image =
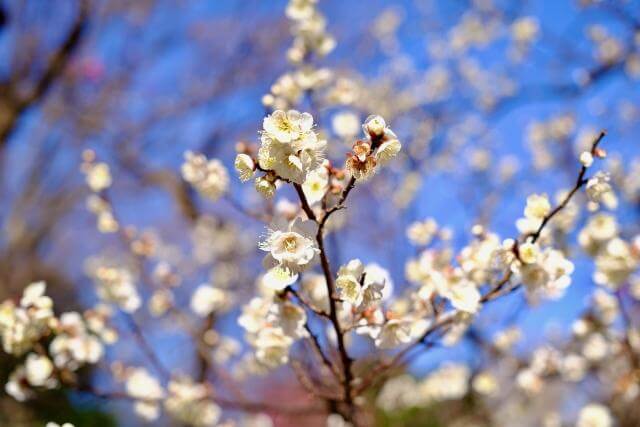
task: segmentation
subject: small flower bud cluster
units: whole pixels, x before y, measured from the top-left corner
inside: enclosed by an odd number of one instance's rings
[[[353,177],[359,180],[365,180],[371,177],[375,173],[375,169],[378,164],[383,165],[387,163],[396,156],[400,151],[401,145],[395,134],[387,125],[384,119],[380,116],[369,116],[363,125],[363,129],[366,139],[357,141],[353,146],[352,152],[348,156],[346,162],[346,167]]]

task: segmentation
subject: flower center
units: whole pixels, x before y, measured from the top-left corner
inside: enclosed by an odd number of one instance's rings
[[[290,252],[295,252],[295,251],[297,247],[297,242],[295,236],[291,236],[286,238],[285,239],[283,243],[283,244],[286,251],[292,253]]]

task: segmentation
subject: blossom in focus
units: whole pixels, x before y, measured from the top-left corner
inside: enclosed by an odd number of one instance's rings
[[[312,205],[316,204],[322,201],[329,187],[329,174],[327,168],[322,166],[308,174],[302,186],[305,195],[309,204]]]
[[[313,221],[298,218],[291,222],[283,221],[274,222],[271,227],[265,240],[260,243],[260,249],[269,253],[265,256],[264,265],[268,268],[279,266],[285,268],[294,273],[300,272],[310,267],[317,262],[319,251],[315,237],[317,230],[317,224]]]
[[[241,153],[237,155],[234,164],[236,170],[241,181],[245,182],[249,180],[254,176],[255,170],[255,164],[253,160],[249,155]]]
[[[308,113],[301,113],[295,110],[284,111],[278,109],[264,119],[261,140],[261,144],[258,154],[258,160],[261,168],[268,171],[272,171],[279,177],[300,184],[304,182],[310,172],[316,169],[321,165],[324,158],[324,150],[327,142],[319,139],[313,128],[313,117]]]

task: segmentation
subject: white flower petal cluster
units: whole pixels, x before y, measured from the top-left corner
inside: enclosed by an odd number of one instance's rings
[[[98,335],[102,331],[94,329],[90,330],[88,326],[94,326],[84,321],[83,317],[78,312],[68,312],[62,314],[60,317],[57,334],[49,346],[49,351],[56,366],[61,369],[66,369],[71,371],[75,371],[87,363],[92,364],[97,363],[102,357],[104,353],[104,347]]]
[[[32,388],[41,388],[50,389],[58,386],[59,382],[57,376],[58,370],[65,370],[66,375],[70,376],[76,370],[85,363],[96,363],[103,353],[103,347],[98,337],[87,332],[85,326],[85,321],[77,312],[62,313],[59,319],[53,316],[53,305],[51,299],[44,295],[46,288],[45,282],[36,282],[26,288],[20,301],[20,305],[16,307],[12,301],[5,301],[0,306],[0,333],[5,351],[17,357],[33,349],[40,340],[54,335],[49,344],[49,354],[45,354],[43,345],[37,346],[38,352],[29,353],[22,364],[14,370],[5,386],[5,390],[17,400],[24,401],[34,396]],[[106,338],[111,335],[102,314],[97,310],[88,310],[86,320],[94,333]],[[73,337],[70,335],[76,331]]]
[[[46,285],[43,281],[30,284],[25,288],[23,295],[18,306],[11,300],[4,301],[0,306],[0,333],[3,349],[6,353],[19,356],[30,350],[35,342],[48,332],[53,319],[53,301],[45,295]]]
[[[100,162],[98,163],[92,163],[87,167],[86,174],[86,182],[90,189],[94,192],[99,192],[106,189],[110,187],[112,183],[112,179],[109,167],[106,163]]]
[[[483,256],[472,254],[481,252],[476,249],[487,249],[482,245],[477,245],[475,249],[469,246],[464,251],[466,257],[459,257],[463,264],[470,272],[465,272],[464,268],[451,266],[451,253],[447,251],[424,250],[419,258],[410,260],[406,266],[406,278],[420,287],[415,294],[415,299],[423,304],[427,304],[433,296],[439,296],[448,299],[454,308],[469,313],[475,313],[480,307],[481,296],[478,287],[484,283],[474,283],[470,274],[488,269],[491,261]],[[482,265],[474,262],[474,258],[482,260]]]
[[[320,140],[314,130],[313,117],[308,113],[301,113],[295,110],[284,111],[277,110],[264,119],[260,146],[258,154],[258,161],[261,169],[274,172],[278,177],[300,184],[304,182],[310,172],[315,170],[322,164],[326,144],[326,140]]]
[[[267,271],[262,277],[261,281],[263,286],[273,291],[282,291],[288,286],[294,284],[297,280],[299,276],[298,273],[294,273],[287,268],[280,266],[275,266]]]
[[[300,307],[280,297],[256,297],[243,307],[241,315],[237,322],[246,330],[246,340],[255,350],[255,356],[258,363],[267,368],[272,369],[287,363],[289,359],[290,348],[296,340],[308,336],[305,326],[307,319],[306,312]]]
[[[629,244],[620,238],[617,237],[610,240],[598,253],[595,259],[596,271],[593,276],[595,282],[600,285],[607,287],[611,289],[616,289],[625,283],[631,275],[640,265],[640,254],[634,252]]]
[[[401,345],[409,343],[412,339],[412,320],[401,318],[395,318],[387,321],[379,331],[379,333],[375,339],[375,344],[378,348],[385,349],[395,348]]]
[[[221,416],[222,410],[211,398],[207,387],[203,384],[195,383],[188,378],[178,378],[170,381],[167,388],[168,394],[164,402],[164,407],[167,413],[176,421],[195,427],[209,427],[216,426]]]
[[[607,208],[614,209],[616,208],[618,203],[617,198],[610,184],[611,178],[608,173],[600,171],[588,180],[585,188],[587,195],[591,201],[600,204],[604,204]]]
[[[578,241],[583,250],[592,256],[597,255],[606,245],[609,241],[618,235],[619,227],[615,217],[605,213],[597,213],[589,218],[584,228],[579,232]]]
[[[432,218],[428,218],[423,221],[418,221],[411,224],[407,230],[407,237],[413,245],[427,246],[437,234],[438,230],[438,223]]]
[[[616,290],[627,281],[640,265],[640,255],[631,244],[619,237],[620,228],[614,216],[604,213],[597,213],[590,217],[585,226],[578,235],[578,241],[585,252],[595,259],[596,270],[593,275],[593,280],[598,284],[612,290]]]
[[[263,96],[262,100],[262,104],[274,110],[286,110],[300,103],[305,93],[321,88],[327,84],[332,77],[332,72],[327,68],[315,68],[308,64],[304,64],[295,71],[286,73],[280,76],[273,84],[270,88],[270,93]]]
[[[551,205],[548,196],[545,194],[532,194],[527,198],[524,213],[524,218],[519,219],[516,224],[519,231],[524,234],[536,232],[544,219],[551,211]]]
[[[316,273],[310,272],[304,275],[301,281],[301,293],[306,296],[307,300],[314,309],[327,313],[330,309],[329,304],[327,285],[324,275]]]
[[[316,263],[320,252],[316,240],[316,235],[318,226],[316,222],[309,220],[303,220],[297,217],[294,221],[278,220],[271,227],[265,239],[260,244],[260,249],[269,253],[265,256],[263,264],[266,268],[281,267],[293,273],[298,273],[307,269]]]
[[[385,383],[377,398],[376,402],[379,407],[387,411],[393,411],[416,407],[422,407],[434,403],[462,398],[468,393],[471,376],[471,371],[466,365],[454,363],[445,363],[421,380],[417,380],[407,374],[392,378]]]
[[[576,427],[611,427],[614,425],[614,421],[610,411],[606,406],[596,403],[589,403],[580,410],[576,424]]]
[[[129,269],[122,267],[98,266],[89,272],[96,284],[98,296],[105,301],[115,304],[125,311],[131,313],[136,311],[141,306],[141,299],[135,286],[133,274]]]
[[[361,126],[361,120],[357,114],[349,111],[345,111],[334,115],[332,121],[332,128],[336,135],[345,140],[348,140],[356,137],[360,130]]]
[[[551,248],[547,248],[542,251],[533,245],[524,249],[526,249],[524,262],[514,262],[511,264],[513,273],[518,274],[529,295],[534,298],[539,296],[544,298],[557,299],[563,296],[565,290],[571,283],[571,278],[570,276],[574,269],[573,263],[567,259],[561,251]]]
[[[187,151],[184,155],[185,160],[181,167],[181,171],[183,179],[194,187],[201,195],[214,201],[218,199],[227,191],[229,184],[229,178],[227,170],[219,159],[207,159],[204,155]]]
[[[96,216],[97,226],[98,231],[102,233],[113,233],[119,230],[119,225],[115,217],[110,203],[96,194],[91,194],[87,199],[87,209]]]
[[[317,10],[317,0],[290,0],[286,9],[286,16],[294,22],[292,29],[294,37],[293,46],[288,50],[287,55],[288,59],[294,64],[298,64],[304,61],[308,56],[312,54],[320,56],[325,56],[333,50],[336,44],[335,40],[326,30],[326,18]]]
[[[190,309],[200,317],[205,317],[212,313],[223,310],[229,306],[230,301],[230,295],[224,290],[220,289],[208,284],[203,284],[198,287],[192,295],[190,303]]]
[[[363,263],[357,259],[353,259],[339,269],[336,281],[336,290],[339,298],[343,301],[351,305],[353,309],[360,311],[375,308],[379,302],[383,299],[383,291],[387,283],[388,275],[381,267],[374,265],[365,267]]]
[[[253,178],[255,171],[256,166],[254,161],[249,155],[244,153],[241,153],[236,156],[234,163],[234,167],[241,181],[246,182]]]
[[[138,416],[147,421],[152,421],[157,419],[160,414],[160,408],[159,403],[165,396],[165,392],[158,380],[154,377],[144,368],[134,368],[128,375],[125,386],[127,394],[135,399],[134,410]]]
[[[329,188],[329,173],[326,167],[324,165],[310,172],[307,176],[302,186],[305,195],[309,204],[314,205],[321,202]]]

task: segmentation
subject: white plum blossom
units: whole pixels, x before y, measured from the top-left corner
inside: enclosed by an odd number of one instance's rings
[[[49,327],[53,320],[53,301],[44,294],[46,287],[45,282],[35,282],[26,287],[18,307],[10,300],[4,301],[0,306],[0,336],[2,340],[3,350],[7,353],[19,356],[30,350],[33,344],[49,331]]]
[[[170,381],[167,388],[168,394],[164,402],[164,407],[168,414],[176,421],[196,427],[212,427],[217,425],[221,415],[221,409],[211,398],[207,389],[203,384],[195,383],[191,380],[187,378],[179,378]]]
[[[5,392],[19,402],[23,402],[34,397],[36,393],[29,387],[24,366],[18,366],[9,376],[8,380],[4,387]]]
[[[334,115],[332,121],[332,127],[334,132],[340,137],[344,139],[348,139],[353,138],[357,135],[361,127],[361,123],[359,118],[357,114],[349,112],[344,112]]]
[[[202,195],[214,201],[218,199],[227,191],[229,184],[229,177],[226,169],[220,160],[216,159],[207,159],[204,155],[188,151],[184,153],[185,160],[181,167],[182,176],[184,180],[193,186]]]
[[[31,386],[38,387],[42,387],[48,384],[50,388],[56,385],[57,382],[53,379],[51,377],[54,371],[54,365],[48,357],[40,355],[31,352],[27,357],[24,366],[26,379]]]
[[[49,346],[50,353],[56,366],[60,368],[65,368],[74,371],[85,364],[89,363],[94,364],[101,358],[104,353],[104,346],[98,337],[90,333],[81,315],[76,312],[68,312],[62,314],[60,317],[58,333]]]
[[[322,163],[326,141],[319,139],[313,128],[313,117],[308,113],[301,113],[295,110],[284,111],[278,110],[265,118],[263,122],[263,131],[261,137],[261,144],[258,154],[259,165],[263,170],[274,171],[278,177],[300,184],[304,182],[310,172],[317,169]]]
[[[612,289],[616,289],[628,280],[631,274],[637,269],[640,264],[639,255],[634,253],[630,245],[620,238],[614,238],[607,243],[595,259],[596,271],[593,276],[595,282]]]
[[[526,205],[524,212],[525,218],[532,220],[541,220],[551,211],[551,206],[547,194],[533,194],[527,198]]]
[[[91,273],[96,282],[98,295],[105,301],[113,303],[117,305],[123,310],[130,313],[134,312],[141,306],[141,299],[135,286],[133,274],[128,268],[117,267],[97,266]]]
[[[317,262],[319,253],[320,253],[315,238],[317,231],[317,224],[313,221],[298,218],[291,222],[283,221],[274,222],[271,227],[264,241],[260,243],[260,249],[269,253],[265,256],[264,263],[265,267],[270,268],[278,266],[287,269],[293,273],[298,273],[307,269]]]
[[[275,327],[279,328],[288,336],[297,339],[308,336],[308,334],[305,328],[307,318],[305,310],[297,305],[285,300],[281,300],[274,304],[269,318],[271,324]]]
[[[561,251],[550,248],[540,251],[535,262],[527,263],[518,266],[513,263],[513,270],[520,275],[522,281],[530,295],[556,299],[561,297],[571,282],[570,276],[574,269],[573,263],[564,257]]]
[[[608,173],[602,172],[598,172],[588,180],[585,189],[590,200],[596,203],[602,203],[609,208],[615,208],[617,205],[617,199],[610,184],[611,177]]]
[[[309,173],[306,178],[302,186],[305,195],[309,204],[313,205],[322,201],[329,187],[329,176],[327,168],[321,165],[319,168]]]
[[[361,281],[362,276],[364,272],[364,266],[360,260],[355,259],[348,262],[347,264],[340,267],[336,281],[336,289],[339,299],[349,303],[355,306],[359,306],[363,299],[363,295]]]
[[[412,223],[407,230],[407,237],[413,244],[418,245],[425,246],[429,244],[435,236],[438,230],[438,226],[436,221],[432,218],[428,218],[423,221]]]
[[[86,180],[87,184],[91,190],[95,192],[99,192],[110,187],[112,183],[112,178],[110,172],[109,166],[105,163],[99,162],[101,163],[94,163],[89,165],[86,174]]]
[[[199,316],[205,317],[214,312],[222,309],[229,303],[229,297],[225,291],[212,286],[208,284],[203,284],[196,289],[191,298],[191,310]]]
[[[397,347],[410,342],[412,338],[411,322],[404,319],[392,319],[387,321],[381,329],[379,334],[375,341],[376,347],[383,349],[388,349]]]
[[[254,344],[256,348],[256,357],[259,362],[270,368],[274,368],[287,363],[289,359],[289,350],[294,341],[293,338],[284,333],[283,329],[277,328],[268,328],[260,330],[256,336]]]
[[[468,313],[476,313],[480,306],[481,295],[476,285],[472,282],[463,277],[459,270],[454,270],[454,273],[449,276],[446,285],[442,287],[440,287],[439,292],[442,296],[450,300],[453,307]]]
[[[250,180],[254,176],[255,172],[255,164],[252,158],[246,154],[242,153],[237,155],[234,164],[236,170],[241,181],[245,182]]]
[[[614,421],[608,408],[602,404],[594,403],[590,403],[581,409],[576,423],[576,427],[610,427],[614,425]]]
[[[127,394],[136,400],[134,407],[135,412],[146,421],[152,421],[158,419],[160,410],[159,403],[166,395],[158,380],[154,377],[144,368],[136,368],[128,375],[125,386]]]
[[[274,291],[280,291],[284,290],[287,286],[291,285],[297,281],[298,277],[298,273],[294,273],[287,268],[280,266],[275,266],[267,271],[262,278],[262,282],[266,288],[270,289]]]

